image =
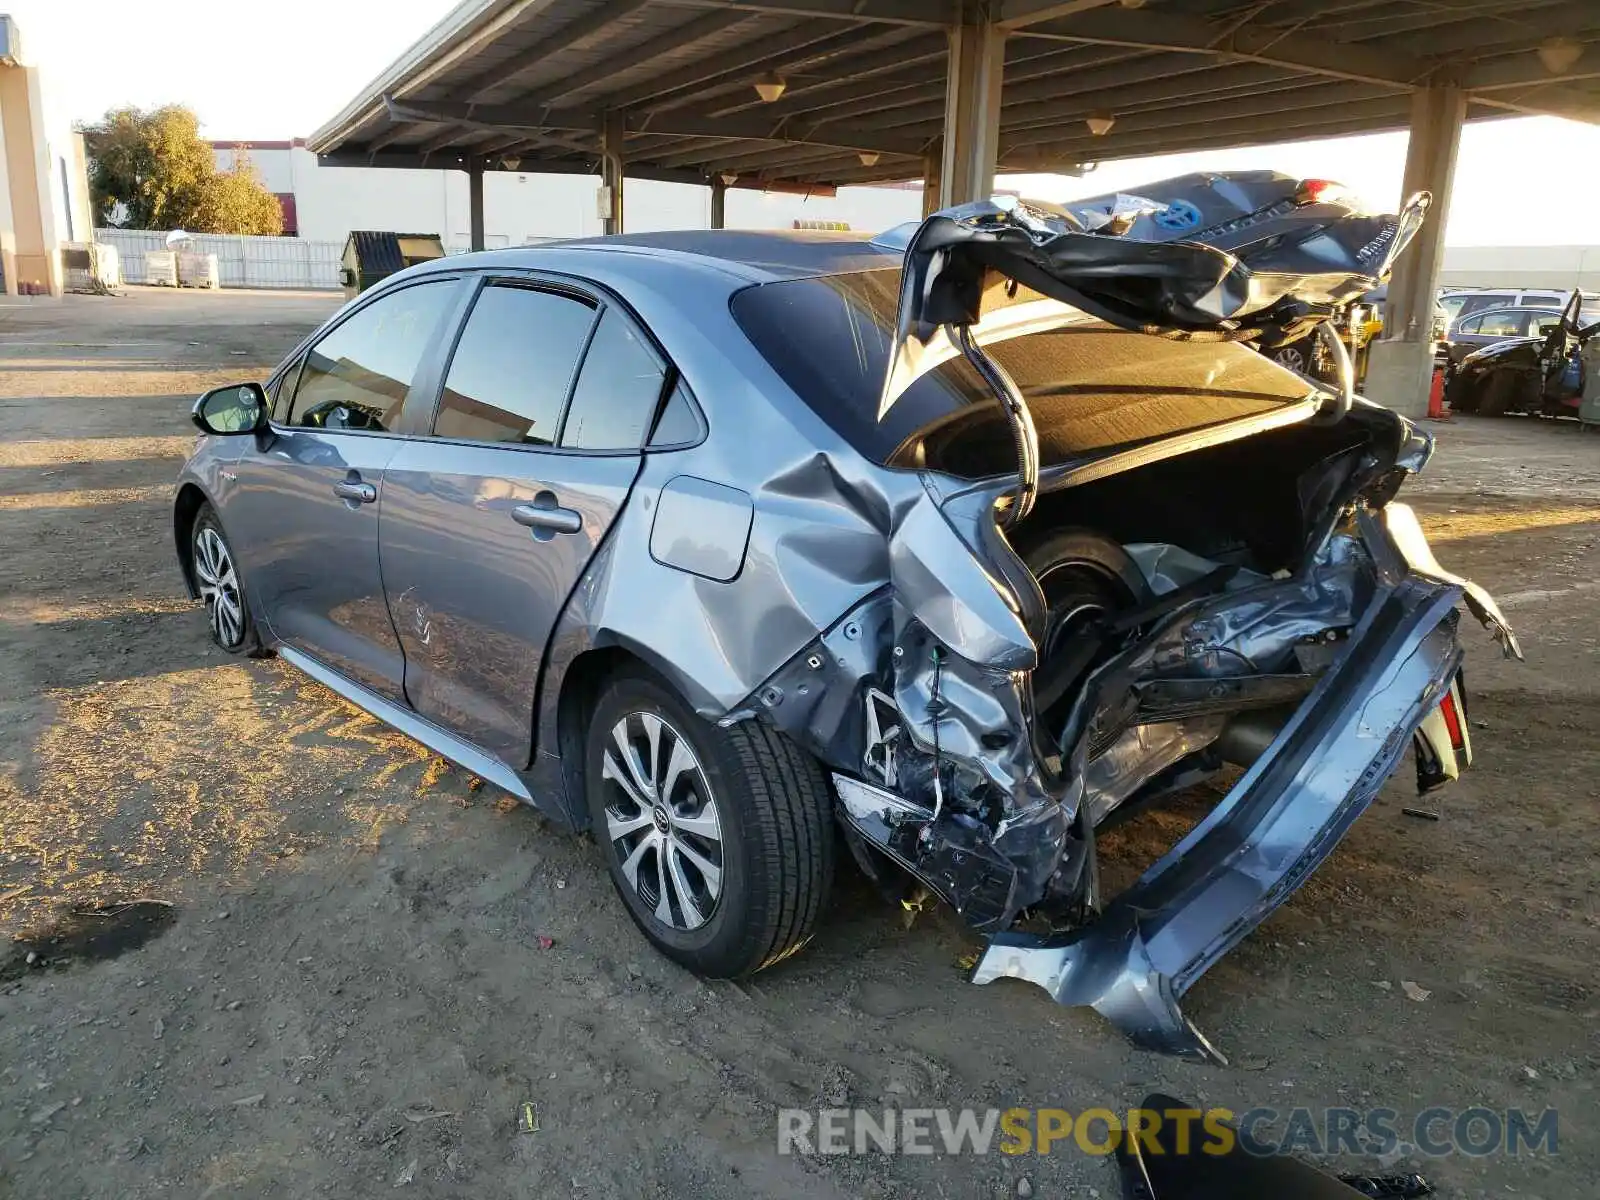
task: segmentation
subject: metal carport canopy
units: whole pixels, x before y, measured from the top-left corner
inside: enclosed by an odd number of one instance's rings
[[[464,0],[308,141],[326,164],[578,173],[624,170],[629,177],[795,189],[940,176],[944,203],[988,193],[994,171],[1071,171],[1080,163],[1164,152],[1407,128],[1417,91],[1448,86],[1466,94],[1468,119],[1522,113],[1600,120],[1600,4],[1587,0],[911,0]],[[1115,117],[1109,133],[1096,137],[1085,123],[1090,114]],[[782,80],[780,98],[766,103],[753,85]]]

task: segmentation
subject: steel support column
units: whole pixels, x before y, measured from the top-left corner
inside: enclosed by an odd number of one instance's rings
[[[466,167],[469,187],[469,228],[470,250],[475,251],[485,250],[484,169],[482,162],[470,161]]]
[[[1425,225],[1398,261],[1388,286],[1383,338],[1372,346],[1366,391],[1370,397],[1410,417],[1425,414],[1433,358],[1432,319],[1457,155],[1467,107],[1467,95],[1457,87],[1437,86],[1419,89],[1414,96],[1402,196],[1426,189],[1435,199]]]
[[[724,229],[726,225],[726,200],[727,186],[720,177],[713,177],[710,187],[711,198],[710,219],[710,228],[715,229]]]
[[[988,198],[992,194],[999,147],[1000,114],[1006,32],[995,24],[993,10],[1000,6],[987,0],[964,0],[961,23],[950,27],[943,143],[939,194],[941,207]]]
[[[602,197],[609,197],[609,207],[602,201],[602,233],[606,235],[621,234],[624,230],[624,185],[625,163],[623,144],[625,129],[625,114],[621,111],[608,111],[603,118],[601,146],[601,179]]]

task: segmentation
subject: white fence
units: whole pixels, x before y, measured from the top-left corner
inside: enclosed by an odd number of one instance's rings
[[[332,289],[340,287],[338,278],[343,243],[327,241],[309,241],[291,237],[275,237],[193,234],[193,251],[217,256],[220,282],[223,287]],[[105,228],[95,230],[95,240],[115,246],[119,254],[123,279],[130,283],[146,283],[144,252],[166,250],[165,232]]]

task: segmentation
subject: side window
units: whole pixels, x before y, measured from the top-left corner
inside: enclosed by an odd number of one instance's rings
[[[608,308],[603,314],[586,355],[561,434],[561,446],[571,448],[616,450],[637,449],[644,443],[659,402],[665,378],[664,365],[640,332],[616,308]]]
[[[452,358],[434,427],[434,436],[481,441],[553,445],[573,374],[595,316],[592,306],[564,295],[517,286],[488,285],[478,294]]]
[[[1486,336],[1509,337],[1519,336],[1526,331],[1526,314],[1514,312],[1488,313],[1480,319],[1478,332]]]
[[[275,423],[286,424],[288,420],[290,405],[302,360],[297,359],[286,367],[269,389],[268,395],[270,418]]]
[[[1484,311],[1490,309],[1504,306],[1510,303],[1511,297],[1507,294],[1481,293],[1470,297],[1466,300],[1461,310],[1463,314]]]
[[[380,298],[355,313],[308,349],[299,370],[290,423],[297,426],[379,432],[394,429],[424,351],[455,293],[454,280],[443,280],[410,286]]]
[[[650,440],[650,446],[667,446],[680,445],[696,440],[700,434],[700,423],[695,414],[693,402],[686,384],[680,379],[669,397],[655,431]]]
[[[1471,335],[1479,333],[1482,318],[1477,316],[1461,318],[1456,323],[1456,329],[1461,334]]]

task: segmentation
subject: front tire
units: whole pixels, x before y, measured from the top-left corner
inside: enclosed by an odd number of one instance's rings
[[[210,635],[217,646],[232,655],[256,655],[262,650],[260,640],[241,581],[235,556],[214,509],[209,502],[201,506],[191,531],[191,561],[196,589],[205,607]]]
[[[1278,347],[1271,352],[1272,360],[1303,375],[1310,375],[1313,367],[1312,352],[1313,341],[1310,337]]]
[[[602,850],[614,885],[635,923],[657,950],[695,972],[714,979],[749,975],[794,953],[808,941],[831,886],[836,848],[828,786],[817,761],[771,729],[751,720],[723,729],[704,721],[655,677],[629,673],[616,676],[604,687],[591,716],[585,754],[586,791],[594,837]]]
[[[1451,376],[1445,390],[1445,400],[1452,413],[1473,414],[1477,412],[1481,398],[1481,387],[1477,379],[1464,376],[1457,370]]]
[[[1478,411],[1484,416],[1497,416],[1504,415],[1518,398],[1521,385],[1514,372],[1502,370],[1493,373],[1484,385]]]

